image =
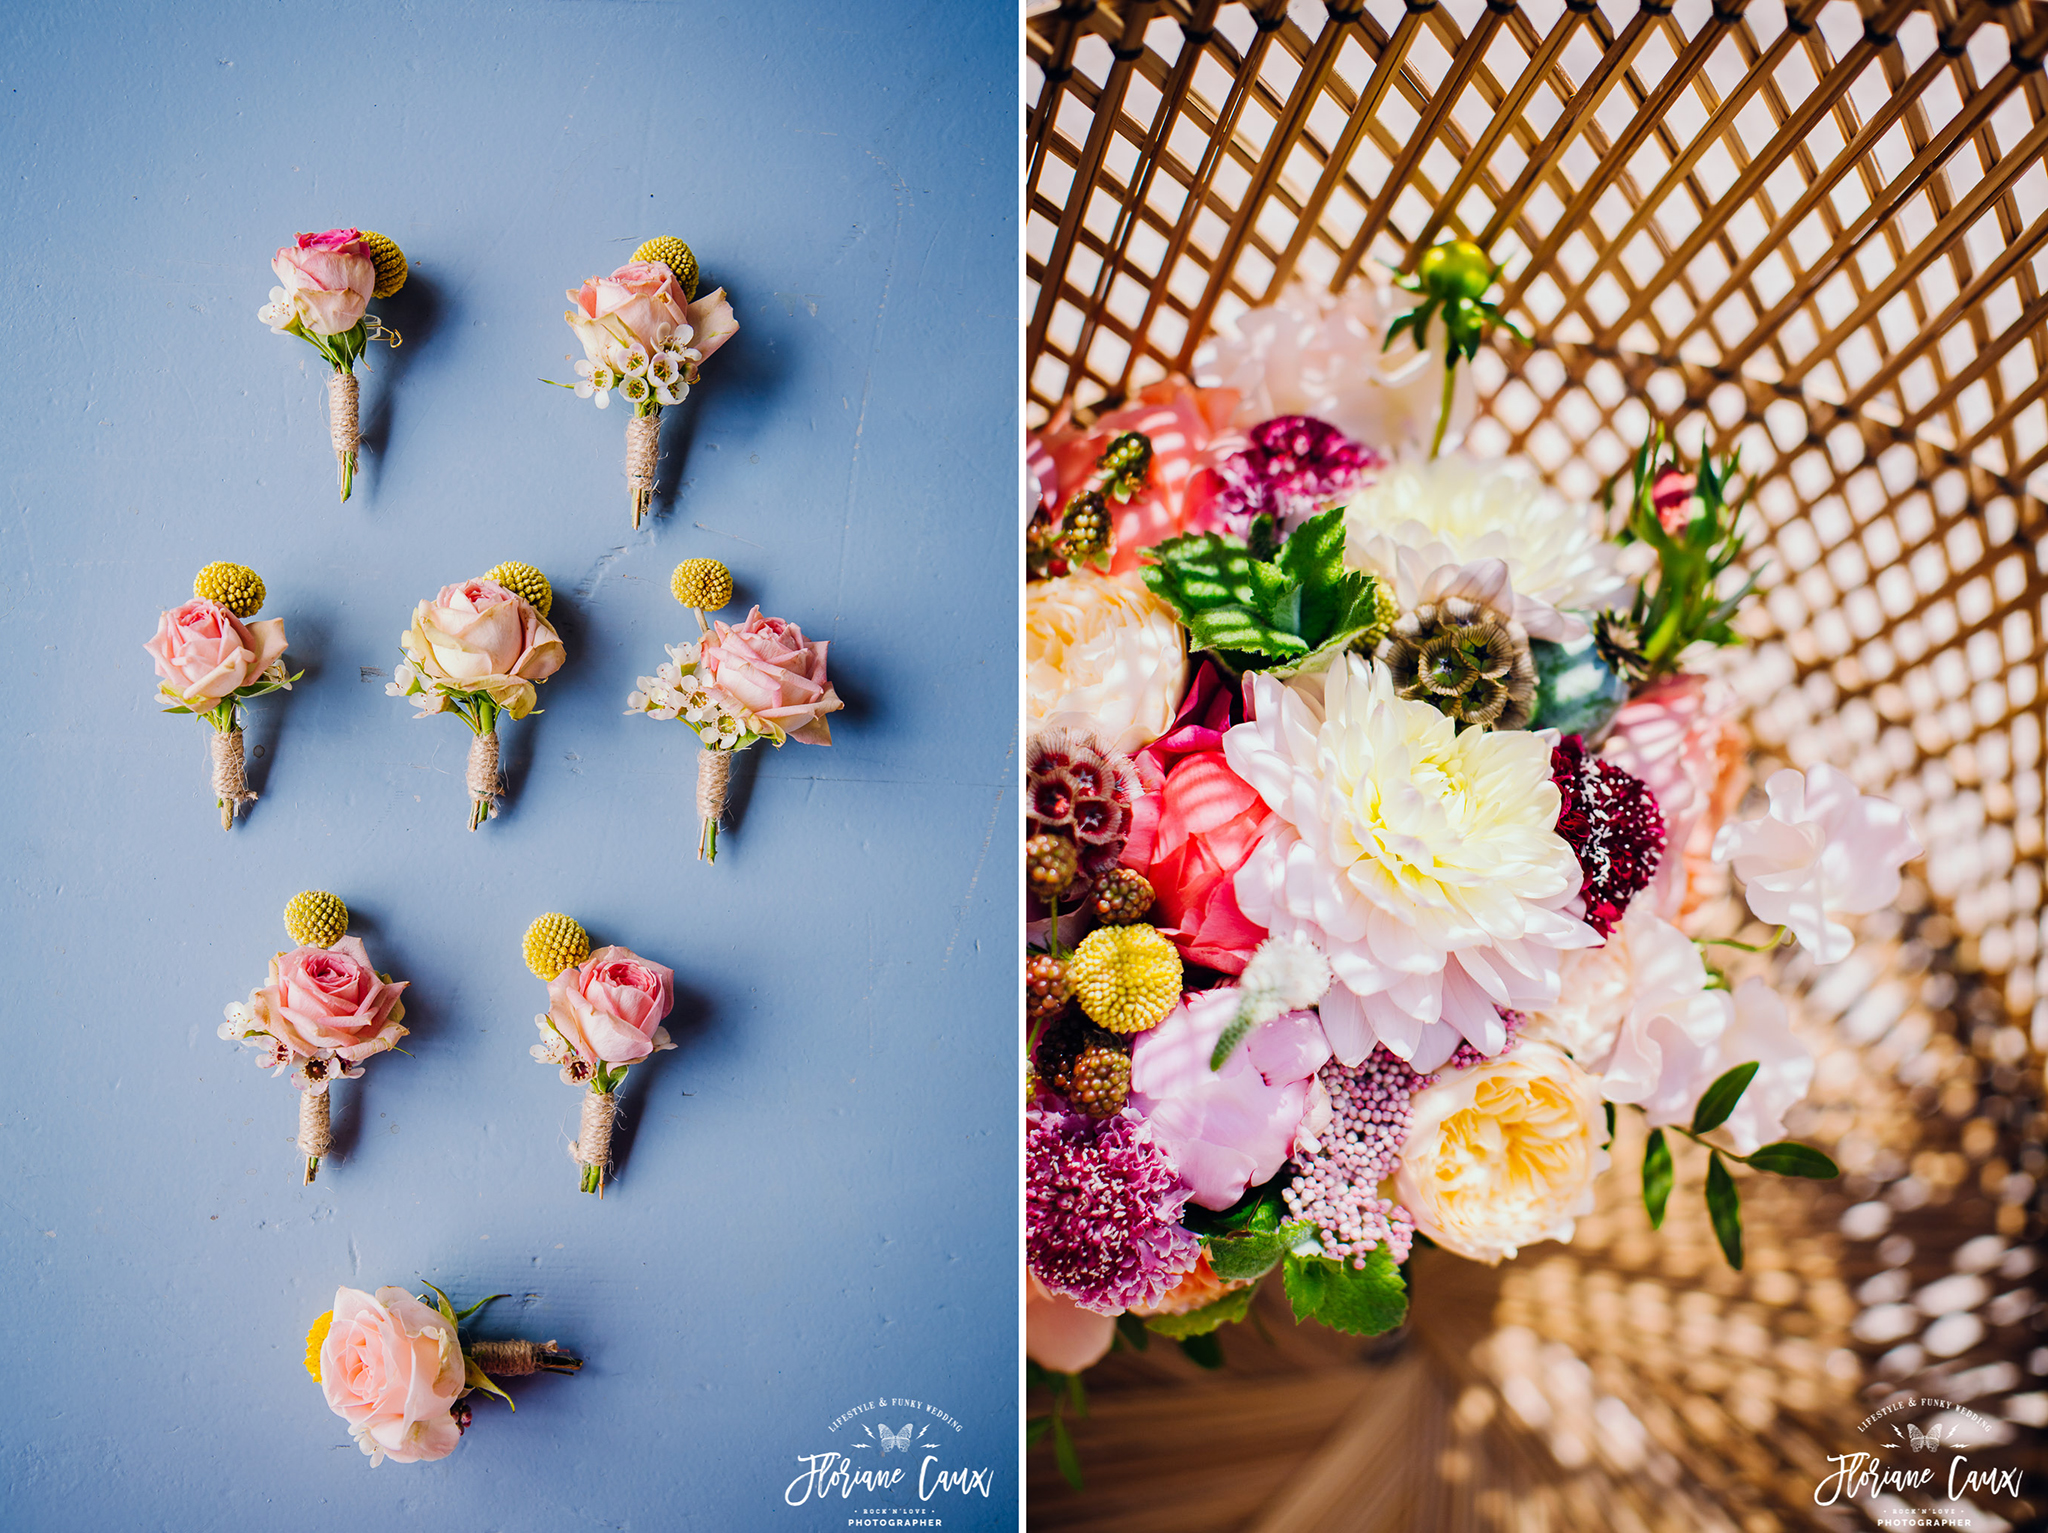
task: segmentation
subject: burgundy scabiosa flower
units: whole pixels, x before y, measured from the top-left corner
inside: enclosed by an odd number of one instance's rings
[[[1027,1109],[1027,1267],[1047,1289],[1097,1313],[1114,1314],[1136,1304],[1155,1305],[1197,1264],[1201,1242],[1178,1223],[1189,1192],[1157,1145],[1149,1125],[1128,1109],[1101,1120],[1065,1109],[1041,1095]]]
[[[1605,938],[1621,918],[1633,897],[1648,885],[1662,860],[1667,835],[1661,810],[1647,784],[1612,763],[1588,753],[1580,736],[1568,735],[1552,750],[1553,777],[1562,799],[1556,833],[1569,844],[1583,871],[1584,920]]]
[[[1384,465],[1380,454],[1351,440],[1335,427],[1309,416],[1282,416],[1250,429],[1248,446],[1223,461],[1215,470],[1220,485],[1210,513],[1220,527],[1242,536],[1257,516],[1271,513],[1285,530],[1351,495],[1368,471]]]

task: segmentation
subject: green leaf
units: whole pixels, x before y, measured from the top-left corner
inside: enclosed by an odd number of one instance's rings
[[[1080,1492],[1085,1488],[1080,1464],[1071,1435],[1063,1419],[1055,1415],[1052,1426],[1055,1457],[1060,1472],[1073,1491]]]
[[[1154,1316],[1144,1322],[1145,1328],[1171,1338],[1184,1341],[1190,1338],[1206,1335],[1224,1325],[1243,1320],[1257,1291],[1256,1285],[1247,1285],[1206,1306],[1183,1314]]]
[[[1606,1139],[1601,1148],[1608,1149],[1612,1147],[1616,1126],[1616,1108],[1613,1102],[1603,1102],[1606,1132]]]
[[[1354,1267],[1349,1259],[1342,1261],[1290,1252],[1285,1259],[1284,1283],[1297,1320],[1312,1319],[1348,1334],[1374,1336],[1392,1329],[1404,1321],[1408,1307],[1405,1286],[1399,1271],[1384,1245],[1372,1251],[1363,1270]]]
[[[510,1294],[493,1294],[480,1299],[467,1308],[455,1314],[452,1318],[459,1324],[482,1309],[485,1305],[497,1299],[510,1297]]]
[[[1224,1359],[1220,1343],[1212,1333],[1184,1338],[1178,1343],[1186,1356],[1199,1367],[1209,1370],[1218,1370],[1224,1366]]]
[[[1265,1184],[1250,1188],[1229,1210],[1213,1211],[1191,1203],[1183,1211],[1182,1224],[1192,1232],[1205,1237],[1253,1230],[1269,1233],[1278,1229],[1283,1222],[1284,1197],[1282,1190],[1291,1173],[1284,1171]]]
[[[1118,1333],[1134,1350],[1142,1352],[1149,1349],[1149,1336],[1143,1318],[1126,1311],[1116,1317],[1116,1328]]]
[[[1707,1133],[1724,1124],[1760,1067],[1758,1062],[1749,1062],[1734,1067],[1717,1078],[1702,1096],[1696,1108],[1690,1131],[1696,1135]]]
[[[1730,1266],[1739,1271],[1743,1265],[1743,1243],[1739,1195],[1736,1186],[1719,1153],[1715,1152],[1710,1159],[1705,1192],[1707,1207],[1715,1235]]]
[[[1839,1169],[1829,1156],[1815,1148],[1792,1141],[1780,1141],[1765,1145],[1744,1159],[1754,1169],[1782,1175],[1824,1180],[1839,1177]]]
[[[1212,1237],[1208,1246],[1211,1264],[1218,1277],[1225,1281],[1238,1281],[1259,1277],[1272,1268],[1305,1237],[1313,1234],[1316,1227],[1306,1221],[1293,1221],[1269,1231],[1254,1231],[1239,1235]]]
[[[473,1389],[480,1389],[505,1401],[509,1408],[516,1410],[516,1404],[465,1352],[464,1357],[466,1386]]]
[[[1034,1448],[1052,1430],[1054,1418],[1049,1416],[1030,1419],[1027,1423],[1027,1449]]]
[[[1646,1146],[1642,1172],[1643,1199],[1653,1229],[1661,1228],[1673,1182],[1673,1160],[1663,1132],[1660,1127],[1650,1132]]]
[[[429,1282],[427,1286],[433,1291],[437,1298],[439,1311],[450,1324],[451,1328],[459,1326],[459,1322],[453,1310],[451,1302],[443,1291]]]
[[[1074,1372],[1065,1376],[1068,1401],[1076,1416],[1084,1418],[1088,1415],[1088,1399],[1085,1381],[1082,1372]]]

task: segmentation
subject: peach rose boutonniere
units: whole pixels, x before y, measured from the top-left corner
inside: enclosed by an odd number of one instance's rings
[[[469,827],[472,831],[491,816],[502,793],[497,722],[501,714],[518,721],[535,711],[538,684],[554,674],[567,658],[563,643],[548,621],[552,606],[552,588],[540,569],[510,561],[494,567],[482,577],[443,588],[435,598],[421,601],[400,641],[404,656],[385,692],[418,701],[418,717],[451,710],[471,727],[474,736],[465,773],[471,800]]]
[[[331,442],[337,458],[341,501],[350,499],[360,440],[358,383],[352,368],[372,340],[384,340],[396,348],[402,338],[366,310],[370,299],[394,296],[406,282],[408,264],[398,245],[387,236],[350,227],[300,235],[276,252],[271,265],[281,285],[273,289],[257,316],[276,333],[299,336],[332,365],[328,386]]]
[[[616,391],[633,409],[627,424],[626,466],[633,524],[637,529],[653,497],[662,408],[680,403],[699,380],[699,367],[739,329],[723,287],[698,299],[698,266],[690,247],[672,235],[643,241],[630,260],[607,277],[592,276],[567,294],[573,306],[563,316],[584,348],[585,357],[574,364],[576,384],[555,383],[605,409]]]
[[[845,706],[827,678],[827,641],[808,641],[796,624],[765,616],[756,605],[743,625],[706,620],[705,614],[731,603],[734,583],[726,566],[714,560],[692,559],[678,565],[672,575],[671,593],[697,616],[700,641],[666,647],[671,659],[629,694],[627,712],[683,721],[701,740],[696,798],[701,824],[698,860],[716,861],[718,823],[724,811],[733,755],[764,739],[779,748],[788,740],[830,746],[829,715]]]
[[[243,735],[239,723],[239,704],[277,690],[289,690],[302,673],[287,673],[284,656],[286,642],[282,618],[251,622],[267,594],[262,579],[245,566],[218,562],[206,565],[193,580],[194,599],[160,615],[157,631],[144,645],[154,662],[165,712],[199,715],[213,727],[210,743],[213,785],[224,831],[232,829],[236,814],[258,797],[247,785]]]
[[[479,1389],[512,1403],[495,1379],[544,1372],[570,1374],[580,1370],[581,1360],[561,1350],[555,1341],[462,1340],[461,1326],[498,1295],[487,1296],[458,1313],[445,1293],[430,1284],[433,1300],[388,1285],[371,1294],[344,1286],[337,1290],[333,1307],[316,1319],[306,1338],[305,1365],[332,1411],[348,1424],[350,1435],[375,1467],[387,1460],[398,1463],[430,1462],[451,1454],[472,1421],[469,1397]]]
[[[347,935],[348,911],[341,899],[323,891],[305,891],[291,899],[285,910],[285,929],[296,947],[272,956],[266,983],[252,991],[247,1001],[229,1005],[218,1035],[257,1050],[258,1066],[288,1075],[300,1095],[298,1147],[305,1157],[304,1184],[311,1184],[332,1145],[329,1090],[334,1080],[360,1078],[369,1057],[395,1048],[406,1033],[402,995],[409,984],[373,969],[361,938]]]
[[[551,913],[534,921],[523,938],[522,954],[531,972],[548,983],[549,1008],[535,1019],[543,1041],[530,1049],[537,1062],[558,1065],[564,1083],[585,1086],[579,1136],[569,1153],[581,1168],[581,1191],[601,1195],[610,1161],[611,1137],[617,1114],[617,1092],[632,1064],[675,1046],[662,1023],[674,1006],[673,970],[617,945],[593,951],[585,928],[565,914]]]

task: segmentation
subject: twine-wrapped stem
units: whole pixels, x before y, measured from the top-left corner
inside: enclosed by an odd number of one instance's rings
[[[618,1112],[617,1098],[615,1092],[592,1089],[585,1094],[582,1105],[579,1138],[570,1149],[571,1157],[582,1166],[581,1191],[602,1196],[603,1186],[611,1155],[611,1140]]]
[[[223,831],[231,830],[236,815],[244,805],[255,801],[258,795],[247,787],[244,736],[239,726],[224,730],[216,730],[210,738],[211,782],[221,813]]]
[[[699,861],[715,862],[718,824],[726,806],[733,759],[732,751],[705,747],[699,754],[696,803],[702,824],[698,854]]]
[[[305,1091],[300,1093],[297,1147],[307,1157],[303,1185],[310,1185],[314,1182],[321,1159],[329,1154],[332,1146],[330,1097],[328,1092]]]
[[[626,439],[626,472],[628,479],[633,525],[637,529],[652,500],[658,459],[658,444],[660,424],[660,408],[654,405],[644,414],[636,414],[628,419]]]
[[[502,792],[499,758],[499,742],[494,722],[490,728],[480,731],[474,736],[467,760],[466,781],[471,800],[469,827],[474,832],[492,814],[496,803]]]
[[[573,1373],[581,1367],[581,1360],[560,1350],[556,1341],[535,1342],[519,1339],[474,1341],[465,1348],[467,1359],[493,1378],[523,1377],[539,1372]]]
[[[338,461],[340,500],[344,502],[350,498],[360,440],[359,417],[359,383],[352,371],[337,368],[328,380],[328,394],[331,442]]]

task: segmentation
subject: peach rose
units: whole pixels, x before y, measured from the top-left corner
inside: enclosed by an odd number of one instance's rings
[[[1026,1272],[1027,1296],[1024,1345],[1029,1358],[1044,1368],[1063,1373],[1079,1373],[1092,1366],[1108,1352],[1117,1331],[1115,1317],[1087,1311],[1065,1296],[1052,1294],[1035,1276]]]
[[[550,1007],[545,1019],[579,1056],[591,1064],[626,1065],[673,1046],[666,1029],[658,1025],[673,1007],[673,971],[617,945],[599,950],[582,964],[563,971],[549,983]]]
[[[678,338],[707,359],[739,328],[722,287],[688,305],[667,266],[659,262],[639,261],[620,266],[609,278],[591,277],[567,295],[575,306],[563,316],[578,336],[591,362],[609,362],[615,347],[637,345],[649,353]]]
[[[484,694],[516,720],[526,717],[538,698],[534,683],[556,673],[567,656],[557,633],[529,602],[492,580],[477,579],[444,588],[432,602],[422,601],[400,642],[411,664],[393,685],[405,692],[416,676],[429,687],[427,712],[439,711],[438,695],[431,689]]]
[[[357,230],[350,228],[298,235],[296,245],[278,249],[272,267],[284,289],[284,304],[303,328],[318,335],[336,335],[351,330],[362,320],[375,284],[375,269]]]
[[[258,1026],[300,1058],[339,1057],[352,1064],[391,1048],[409,1031],[399,1024],[404,1014],[401,997],[409,981],[386,982],[372,969],[362,939],[351,934],[328,948],[307,946],[274,956],[270,963],[268,985],[252,993],[251,1005]]]
[[[386,1286],[373,1296],[346,1286],[337,1290],[330,1327],[319,1349],[319,1381],[328,1406],[348,1423],[351,1435],[376,1466],[386,1458],[402,1463],[433,1461],[452,1453],[461,1436],[452,1408],[465,1386],[465,1361],[454,1326],[445,1317],[402,1289]]]
[[[700,641],[698,666],[713,684],[741,702],[758,731],[779,745],[789,736],[805,743],[831,745],[830,728],[825,716],[844,707],[826,675],[828,641],[807,642],[796,625],[764,616],[757,605],[744,624],[737,627],[713,620],[713,634]]]
[[[287,645],[281,617],[247,624],[219,602],[195,599],[161,615],[156,635],[145,643],[163,683],[159,690],[168,703],[202,714],[210,712],[237,689],[255,683],[269,666],[281,658]]]

